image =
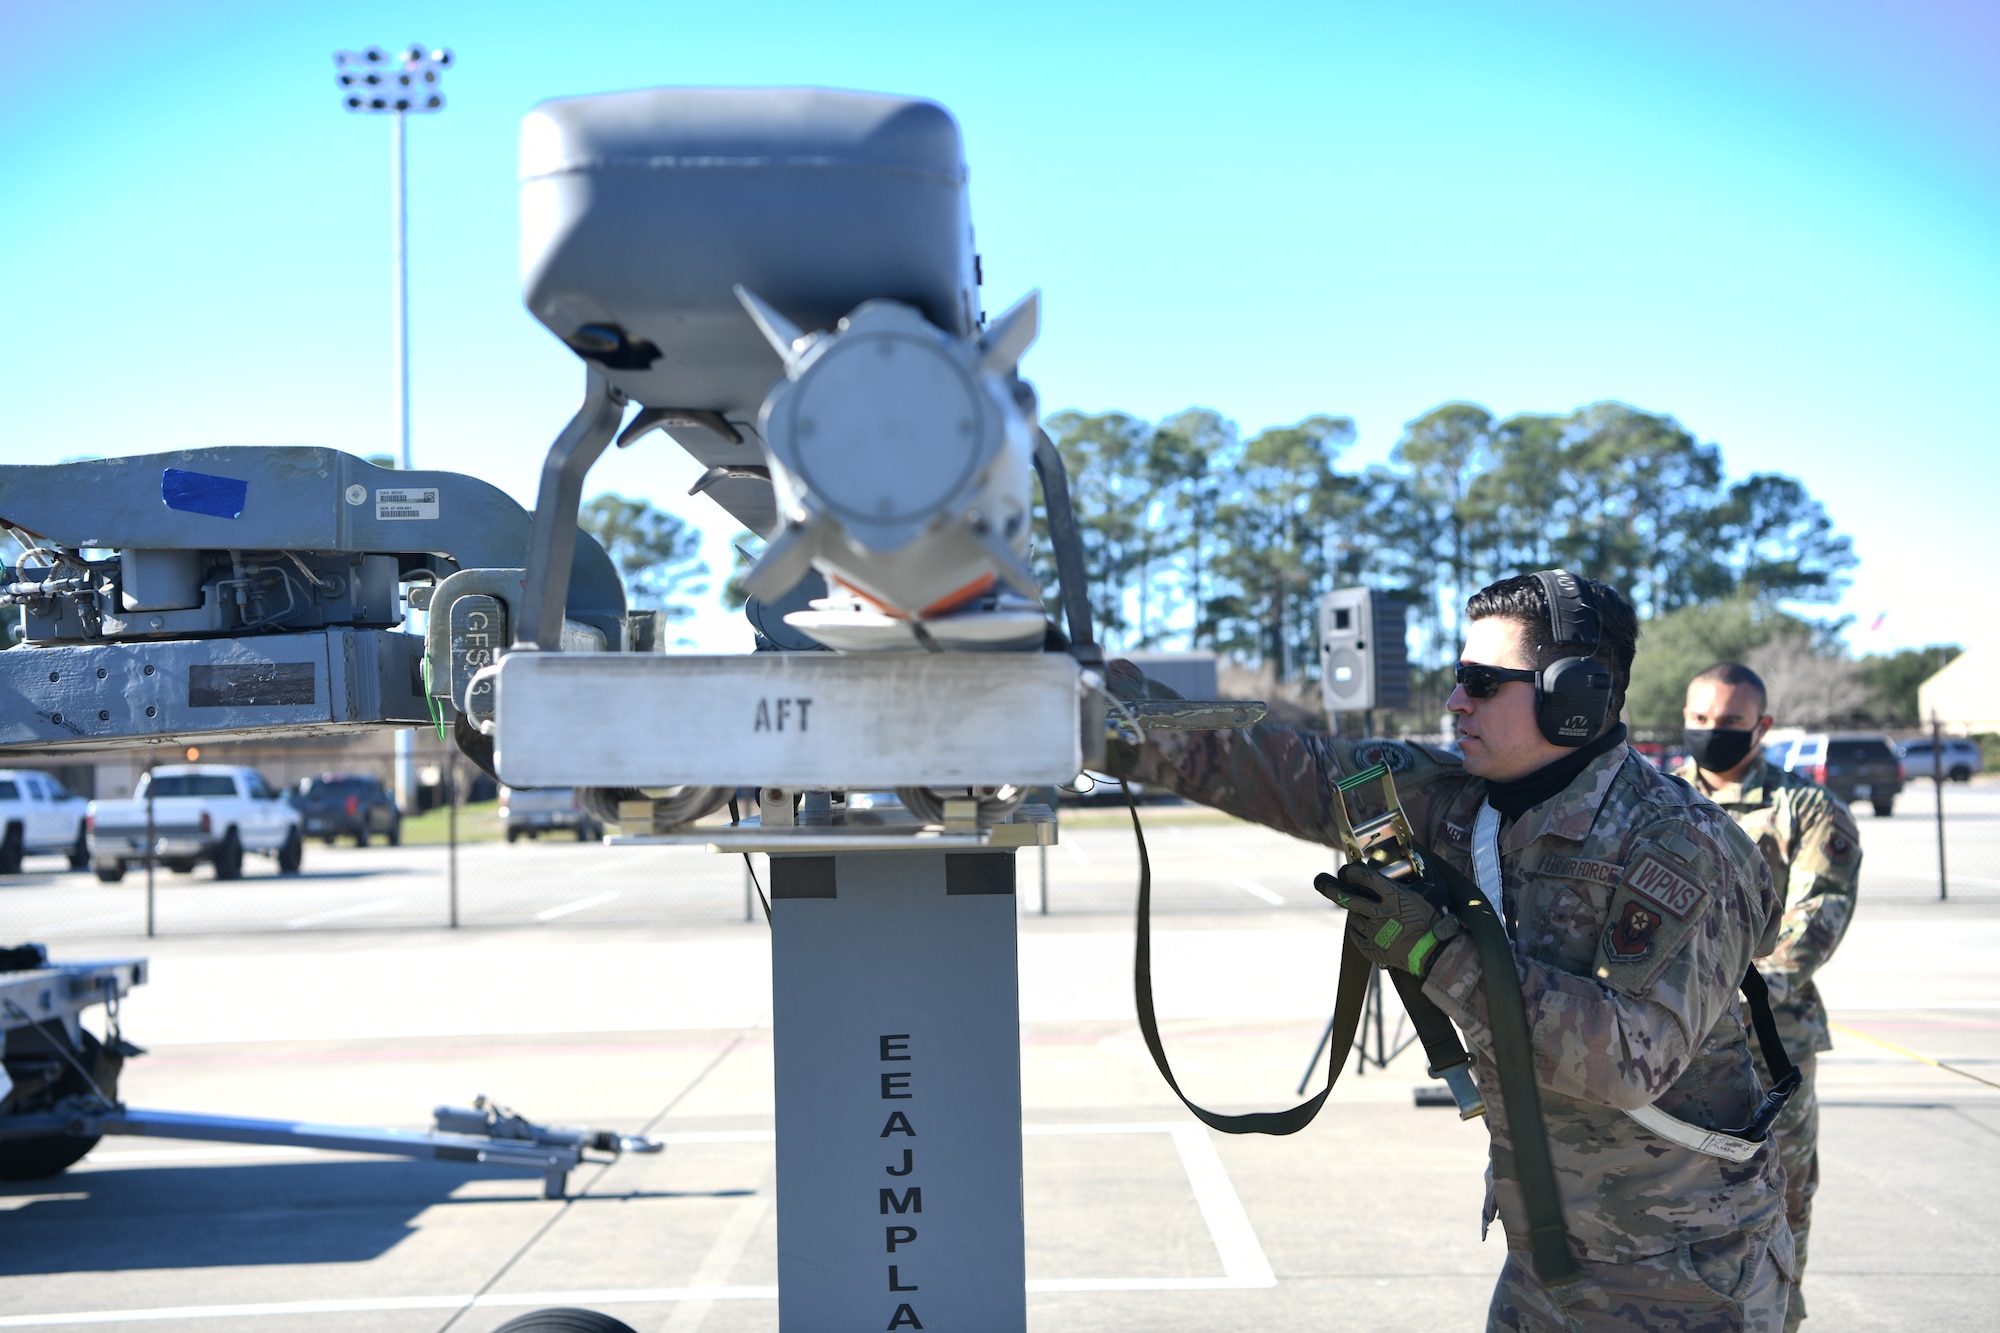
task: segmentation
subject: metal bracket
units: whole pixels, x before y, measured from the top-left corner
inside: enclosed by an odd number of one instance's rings
[[[628,400],[597,364],[587,364],[584,402],[549,450],[543,465],[528,547],[525,590],[518,616],[516,646],[554,651],[559,649],[584,477],[618,432]]]
[[[647,407],[642,409],[616,438],[617,448],[626,448],[654,429],[677,427],[704,429],[734,445],[741,445],[745,441],[739,430],[718,411],[703,409]]]

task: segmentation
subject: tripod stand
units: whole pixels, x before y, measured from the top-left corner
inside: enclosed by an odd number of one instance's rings
[[[1372,968],[1357,1033],[1355,1074],[1363,1075],[1369,1065],[1382,1069],[1418,1039],[1414,1031],[1406,1032],[1406,1015],[1399,1010],[1393,1029],[1388,1028],[1381,970]],[[1330,1018],[1320,1037],[1298,1088],[1299,1096],[1303,1094],[1331,1040],[1335,1020]]]

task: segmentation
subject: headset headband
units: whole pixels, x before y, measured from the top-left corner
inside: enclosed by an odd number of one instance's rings
[[[1580,656],[1594,655],[1600,641],[1601,632],[1598,612],[1586,588],[1576,576],[1564,569],[1538,571],[1536,576],[1541,583],[1547,604],[1553,645],[1561,647],[1576,646],[1584,649]]]

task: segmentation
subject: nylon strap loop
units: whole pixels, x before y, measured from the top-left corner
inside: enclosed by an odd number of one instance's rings
[[[1315,1118],[1336,1083],[1357,1032],[1373,965],[1349,943],[1344,943],[1325,1087],[1306,1101],[1283,1111],[1230,1115],[1213,1112],[1192,1102],[1182,1091],[1172,1071],[1159,1032],[1153,996],[1150,932],[1151,873],[1148,852],[1131,791],[1114,748],[1111,755],[1113,769],[1123,788],[1138,847],[1140,866],[1134,964],[1135,1005],[1143,1040],[1160,1074],[1188,1110],[1210,1128],[1232,1134],[1290,1135],[1306,1127]]]

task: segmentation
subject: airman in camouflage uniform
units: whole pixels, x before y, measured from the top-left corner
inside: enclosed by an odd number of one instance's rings
[[[1786,904],[1777,948],[1758,963],[1769,987],[1780,1035],[1803,1081],[1772,1130],[1786,1169],[1788,1213],[1800,1282],[1807,1263],[1811,1202],[1819,1183],[1816,1054],[1831,1049],[1828,1015],[1813,977],[1838,946],[1852,917],[1862,854],[1856,827],[1846,806],[1817,783],[1767,763],[1755,747],[1769,727],[1763,683],[1747,667],[1721,663],[1690,683],[1687,712],[1689,740],[1699,746],[1704,734],[1751,731],[1746,759],[1720,773],[1705,770],[1691,757],[1677,773],[1724,809],[1758,846],[1783,892]],[[1796,1282],[1788,1304],[1786,1329],[1796,1328],[1806,1315],[1804,1299]]]
[[[1737,988],[1752,959],[1772,949],[1781,909],[1766,862],[1719,809],[1630,751],[1620,726],[1566,786],[1504,826],[1498,838],[1506,920],[1513,939],[1546,1123],[1579,1280],[1554,1290],[1534,1275],[1521,1191],[1491,1052],[1478,953],[1468,933],[1437,946],[1425,965],[1425,990],[1459,1025],[1476,1056],[1491,1143],[1485,1223],[1500,1218],[1510,1250],[1488,1314],[1491,1330],[1672,1329],[1677,1333],[1778,1332],[1793,1266],[1781,1161],[1769,1143],[1740,1165],[1663,1140],[1623,1113],[1648,1105],[1707,1129],[1746,1125],[1763,1097]],[[1117,747],[1127,775],[1307,840],[1335,845],[1330,784],[1377,762],[1388,765],[1419,838],[1472,876],[1474,825],[1490,787],[1448,751],[1387,740],[1345,741],[1268,722],[1236,731],[1151,733],[1142,747]],[[1126,697],[1173,697],[1123,661],[1109,668],[1111,692]]]

